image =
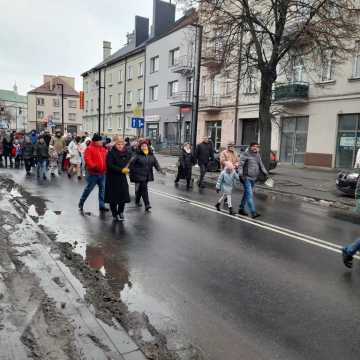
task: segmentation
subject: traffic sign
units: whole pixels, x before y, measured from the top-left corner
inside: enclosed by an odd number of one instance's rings
[[[144,118],[142,117],[132,117],[132,128],[144,128]]]

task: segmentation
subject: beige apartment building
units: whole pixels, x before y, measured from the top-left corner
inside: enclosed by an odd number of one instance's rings
[[[127,44],[122,48],[113,54],[111,54],[111,42],[103,41],[103,61],[92,69],[82,74],[83,78],[85,109],[84,107],[84,129],[91,133],[95,133],[99,132],[110,137],[116,134],[120,134],[125,137],[131,137],[137,135],[138,130],[131,127],[132,117],[144,117],[144,111],[145,49],[145,42],[149,35],[149,19],[137,16],[135,19],[135,31],[127,35]]]
[[[344,63],[340,63],[332,56],[327,56],[317,71],[307,72],[302,59],[294,58],[286,77],[281,75],[274,87],[273,96],[273,104],[276,115],[273,122],[272,149],[277,152],[280,162],[289,164],[333,168],[351,168],[354,164],[356,154],[360,146],[360,41],[354,44],[355,54]],[[258,74],[248,75],[240,84],[238,117],[235,110],[236,84],[232,75],[230,81],[223,72],[212,72],[217,60],[206,55],[209,45],[205,42],[203,50],[204,58],[202,69],[200,107],[198,130],[198,140],[203,136],[210,136],[217,148],[224,148],[229,141],[234,141],[238,144],[248,144],[259,139],[258,109],[260,84]]]
[[[82,111],[80,108],[80,95],[75,89],[75,78],[64,76],[44,75],[43,84],[28,93],[28,119],[25,130],[30,131],[34,129],[40,130],[48,130],[53,132],[56,129],[60,129],[67,133],[77,134],[82,131]]]

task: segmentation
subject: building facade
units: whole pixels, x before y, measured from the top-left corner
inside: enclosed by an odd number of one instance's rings
[[[82,123],[82,111],[80,108],[80,95],[75,89],[75,79],[71,77],[62,76],[44,75],[43,83],[40,87],[36,88],[28,93],[28,121],[26,125],[26,130],[30,131],[36,128],[38,131],[45,130],[61,129],[65,133],[70,133],[75,134],[79,133],[83,130]]]
[[[0,128],[5,129],[19,131],[24,131],[27,121],[27,97],[18,94],[18,90],[16,85],[14,85],[13,91],[7,90],[0,90]]]
[[[195,47],[196,29],[190,24],[192,20],[192,13],[183,17],[173,24],[167,33],[153,38],[147,43],[146,50],[146,98],[145,107],[146,111],[145,122],[145,132],[146,136],[160,143],[165,147],[181,143],[185,141],[190,141],[191,135],[191,125],[193,105],[193,81],[196,62],[195,59]]]

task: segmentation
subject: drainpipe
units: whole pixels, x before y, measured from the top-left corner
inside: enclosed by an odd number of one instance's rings
[[[126,110],[127,106],[126,102],[127,82],[127,59],[126,57],[125,61],[124,84],[124,110],[123,127],[123,138],[125,138],[125,134],[126,118]]]

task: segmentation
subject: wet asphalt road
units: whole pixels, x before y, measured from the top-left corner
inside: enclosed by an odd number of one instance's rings
[[[357,260],[352,273],[344,268],[335,245],[343,245],[360,235],[358,218],[341,212],[304,203],[264,197],[257,198],[258,210],[263,214],[262,221],[334,243],[329,249],[304,241],[304,236],[292,237],[285,231],[278,232],[265,225],[258,226],[216,213],[206,206],[214,204],[217,196],[213,189],[186,191],[184,186],[174,187],[172,175],[158,177],[152,187],[157,193],[151,194],[153,213],[146,214],[130,205],[127,212],[125,225],[113,225],[109,214],[104,220],[98,216],[95,192],[84,207],[92,214],[84,217],[77,212],[77,203],[84,184],[63,177],[40,187],[35,179],[26,180],[22,171],[1,171],[0,175],[9,174],[34,195],[49,199],[48,210],[42,218],[42,224],[57,233],[59,241],[75,241],[79,243],[77,251],[83,254],[90,265],[111,276],[124,301],[134,310],[145,311],[154,325],[167,336],[171,347],[180,348],[190,342],[201,350],[206,358],[211,360],[270,359],[358,359],[360,334],[360,268]],[[190,204],[184,199],[189,199],[206,204]],[[240,194],[236,194],[234,203],[238,204]],[[54,215],[53,211],[61,211],[60,215]]]

